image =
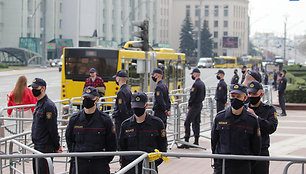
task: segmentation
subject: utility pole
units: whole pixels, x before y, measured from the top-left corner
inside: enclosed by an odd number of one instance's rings
[[[197,60],[199,60],[201,55],[201,19],[202,21],[201,16],[201,14],[202,0],[200,0],[200,6],[196,9],[197,11],[199,21],[198,22],[198,34],[197,49]]]
[[[287,18],[285,18],[284,27],[284,53],[283,60],[283,64],[285,64],[286,56],[286,28]]]
[[[47,50],[46,45],[46,9],[47,11],[46,4],[46,0],[42,0],[41,2],[42,12],[42,53],[41,66],[42,68],[46,68],[46,57],[47,53],[46,55]]]

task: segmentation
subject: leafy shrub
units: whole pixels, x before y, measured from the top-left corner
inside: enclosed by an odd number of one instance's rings
[[[8,68],[8,66],[4,64],[0,63],[0,68]]]

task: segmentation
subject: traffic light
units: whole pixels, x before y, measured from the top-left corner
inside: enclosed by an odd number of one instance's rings
[[[140,47],[143,51],[149,51],[149,37],[148,33],[149,25],[149,21],[147,20],[143,20],[145,21],[140,21],[136,22],[134,21],[131,23],[135,26],[139,27],[141,30],[137,32],[134,32],[134,36],[137,37],[138,37],[142,40],[141,43],[142,44],[136,44],[132,46],[136,47]]]

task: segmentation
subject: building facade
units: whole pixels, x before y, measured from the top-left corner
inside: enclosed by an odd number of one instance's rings
[[[172,6],[173,10],[171,15],[172,27],[170,42],[171,47],[178,51],[180,42],[179,38],[180,38],[181,27],[186,16],[189,15],[192,21],[194,28],[196,38],[198,29],[199,19],[201,19],[201,29],[203,26],[203,22],[207,26],[213,38],[213,48],[214,56],[242,56],[243,54],[247,54],[248,49],[249,29],[248,6],[248,0],[173,0]],[[238,37],[238,48],[223,48],[223,37]],[[200,12],[197,12],[197,9],[200,9]]]

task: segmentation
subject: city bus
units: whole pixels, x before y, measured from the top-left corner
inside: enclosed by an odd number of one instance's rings
[[[214,68],[233,68],[237,67],[237,57],[231,57],[224,56],[220,57],[215,57],[214,60]]]
[[[70,99],[74,97],[81,97],[86,78],[89,78],[89,69],[94,67],[97,71],[97,75],[101,77],[104,81],[106,86],[105,97],[111,96],[115,96],[119,90],[119,86],[115,84],[115,79],[111,77],[116,74],[117,71],[122,69],[126,71],[128,75],[128,84],[132,92],[141,91],[150,91],[150,85],[149,85],[147,90],[144,89],[144,83],[145,75],[144,71],[146,55],[144,51],[120,49],[107,49],[103,48],[81,47],[77,48],[67,47],[64,48],[62,69],[61,95],[61,99]],[[147,53],[147,66],[150,70],[147,72],[151,72],[157,67],[161,68],[164,72],[164,83],[168,86],[169,90],[184,88],[185,64],[185,54],[181,53],[176,53],[167,49],[160,49],[155,51],[154,50]],[[150,74],[148,73],[148,82],[152,87],[153,82],[151,82]]]

